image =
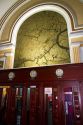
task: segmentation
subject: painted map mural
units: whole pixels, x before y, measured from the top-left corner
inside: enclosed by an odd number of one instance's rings
[[[47,11],[42,11],[44,12],[40,12],[36,14],[35,14],[26,20],[21,26],[18,32],[16,46],[15,54],[14,67],[27,67],[38,66],[42,66],[58,64],[70,63],[70,59],[69,48],[68,34],[66,22],[63,17],[59,14],[55,12]]]

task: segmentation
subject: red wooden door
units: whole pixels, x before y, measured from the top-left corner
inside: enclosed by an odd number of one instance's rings
[[[7,100],[6,113],[6,124],[9,125],[15,125],[16,123],[16,89],[12,87],[11,87],[7,89]]]
[[[2,98],[3,88],[0,88],[0,110],[1,108],[1,102]]]
[[[37,99],[37,95],[36,97],[37,93],[37,88],[32,86],[30,89],[30,125],[36,125],[36,120],[37,122],[36,115],[36,109]]]
[[[61,109],[62,111],[61,106],[61,100],[60,91],[60,87],[58,85],[54,85],[52,89],[53,94],[52,95],[52,107],[53,105],[52,109],[52,113],[53,117],[52,115],[53,119],[53,125],[60,125],[61,119],[62,121],[61,116]]]
[[[58,81],[58,85],[54,85],[53,88],[53,125],[82,125],[81,118],[81,107],[80,98],[79,83],[75,81],[69,81],[71,82],[67,81],[63,82],[64,81],[60,81],[59,83]]]
[[[38,88],[37,86],[36,93],[36,100],[37,98],[36,107],[36,125],[38,124],[39,125],[44,125],[45,121],[45,120],[44,116],[45,118],[44,111],[44,89],[42,85],[41,84]]]
[[[82,94],[83,92],[83,87],[82,83],[80,86],[79,82],[75,81],[58,81],[56,82],[51,84],[47,86],[41,84],[38,86],[30,86],[28,89],[26,86],[20,87],[19,88],[13,87],[7,88],[6,100],[5,111],[3,118],[7,125],[82,125],[82,120],[81,122],[82,116],[81,110],[83,111],[83,105],[81,100],[83,100]],[[45,90],[46,88],[52,90],[52,92],[50,93]],[[2,89],[0,89],[0,97],[2,97]],[[18,95],[17,92],[17,88],[18,90]],[[9,115],[10,114],[12,115]]]
[[[2,100],[3,88],[0,88],[0,125],[2,122],[2,116],[3,118],[2,113],[3,113],[2,108]]]
[[[62,89],[63,100],[64,108],[65,122],[64,120],[65,124],[66,125],[82,125],[81,118],[81,109],[80,94],[80,86],[78,81],[69,81],[71,82],[65,81],[62,85],[61,87]]]
[[[56,83],[52,83],[50,87],[53,90],[51,95],[46,93],[45,92],[45,88],[49,88],[49,87],[45,86],[44,87],[40,85],[41,86],[35,87],[31,87],[30,90],[30,111],[29,118],[30,124],[28,125],[38,125],[36,124],[43,125],[75,125],[82,125],[81,120],[81,115],[80,92],[79,83],[75,81],[59,81]]]
[[[22,95],[22,108],[21,106],[22,111],[21,116],[22,114],[21,119],[21,124],[23,125],[27,125],[27,87],[24,86],[23,88]]]
[[[33,85],[30,89],[30,116],[29,114],[30,120],[30,125],[38,125],[36,124],[40,125],[44,125],[44,102],[43,104],[44,100],[44,88],[41,86],[37,87],[33,87]]]

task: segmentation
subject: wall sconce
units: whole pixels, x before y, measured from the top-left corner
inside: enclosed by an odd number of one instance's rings
[[[36,70],[32,70],[31,72],[30,70],[30,77],[33,79],[37,77],[37,71]]]
[[[15,73],[12,72],[11,71],[8,75],[9,80],[13,80],[15,76]]]
[[[62,77],[64,73],[62,69],[56,69],[55,75],[56,73],[57,78],[62,78]]]

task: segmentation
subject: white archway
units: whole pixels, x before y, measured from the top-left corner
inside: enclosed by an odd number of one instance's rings
[[[53,4],[40,4],[42,5],[38,5],[34,7],[29,10],[28,10],[20,16],[18,20],[17,19],[15,24],[14,24],[11,38],[11,42],[14,46],[14,50],[15,50],[17,35],[18,31],[23,22],[28,18],[33,15],[39,12],[44,11],[53,11],[58,13],[63,16],[67,24],[68,32],[68,37],[72,31],[71,19],[66,10],[66,7],[65,9],[59,5]],[[70,37],[69,39],[69,48],[70,46]],[[70,62],[71,60],[71,52],[70,54]]]
[[[35,7],[27,11],[22,15],[21,15],[19,19],[17,19],[15,25],[14,23],[13,30],[11,39],[11,43],[13,43],[13,45],[16,45],[16,40],[18,31],[23,22],[28,18],[33,15],[39,12],[44,11],[48,11],[46,10],[51,11],[53,11],[58,13],[62,15],[64,18],[67,24],[68,32],[69,35],[72,31],[72,28],[70,16],[68,14],[66,10],[59,6],[54,4],[43,4],[41,5],[35,6]]]

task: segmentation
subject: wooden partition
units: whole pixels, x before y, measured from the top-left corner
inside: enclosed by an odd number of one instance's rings
[[[59,65],[55,66],[39,67],[27,68],[15,69],[1,70],[0,73],[0,125],[83,125],[83,64],[69,64],[67,65]]]

